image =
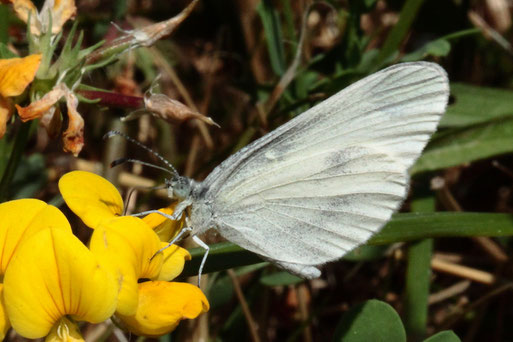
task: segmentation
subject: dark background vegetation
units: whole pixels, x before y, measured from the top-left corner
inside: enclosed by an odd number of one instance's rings
[[[399,214],[373,242],[343,260],[324,266],[321,280],[303,281],[266,264],[259,264],[238,249],[234,256],[223,251],[206,261],[213,270],[222,261],[237,267],[235,273],[222,271],[209,274],[205,289],[211,304],[211,312],[190,324],[182,324],[176,333],[161,340],[188,340],[239,341],[252,339],[251,330],[263,341],[357,341],[348,332],[358,313],[368,314],[367,328],[381,328],[384,340],[392,340],[396,329],[404,327],[410,341],[420,341],[442,330],[452,330],[462,341],[513,341],[512,246],[513,223],[508,213],[512,212],[513,180],[513,65],[511,1],[421,0],[388,1],[201,0],[191,16],[171,35],[150,48],[135,49],[104,69],[87,76],[83,83],[131,96],[142,96],[159,73],[162,92],[213,118],[221,127],[200,128],[196,121],[171,124],[149,116],[121,125],[118,119],[134,109],[82,104],[79,108],[84,118],[86,144],[78,159],[62,152],[58,140],[50,140],[42,129],[34,133],[10,192],[10,198],[37,197],[66,209],[56,187],[59,176],[75,168],[101,172],[122,188],[163,182],[165,174],[132,164],[108,170],[111,160],[127,156],[158,164],[154,157],[120,139],[101,140],[109,129],[121,129],[166,157],[182,174],[201,180],[227,156],[323,99],[355,81],[390,64],[406,60],[429,60],[443,65],[451,81],[451,105],[425,155],[413,169],[412,191],[402,211],[425,214]],[[103,39],[109,41],[120,34],[110,21],[127,30],[173,17],[190,1],[114,1],[78,0],[77,22],[85,34],[84,47]],[[144,190],[132,198],[131,212],[168,205],[165,196]],[[271,106],[271,94],[300,49],[301,56],[292,80]],[[23,50],[25,27],[5,10],[12,46]],[[370,299],[387,302],[400,314],[402,322],[380,323],[391,314],[373,301],[367,311],[356,305]],[[0,166],[8,159],[8,143],[2,143]],[[241,297],[248,303],[251,317],[241,309]],[[219,242],[219,237],[207,236],[209,243]],[[305,31],[300,30],[307,8]],[[447,335],[438,341],[456,341]],[[301,34],[306,35],[303,45],[298,44]],[[71,225],[84,228],[78,219]],[[132,173],[140,178],[127,178]]]

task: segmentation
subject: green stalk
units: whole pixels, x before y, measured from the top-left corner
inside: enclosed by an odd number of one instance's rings
[[[375,64],[376,69],[380,68],[384,64],[386,63],[388,59],[392,57],[396,51],[398,51],[399,47],[410,28],[413,21],[416,17],[419,9],[425,0],[407,0],[402,9],[397,23],[391,30],[380,51]]]
[[[382,230],[369,240],[368,244],[375,245],[389,244],[398,242],[413,241],[428,238],[453,237],[485,236],[496,237],[513,235],[513,215],[509,214],[483,213],[464,213],[448,212],[418,213],[403,213],[394,215],[392,219]],[[211,251],[206,263],[204,273],[212,272],[245,265],[251,265],[262,261],[258,256],[228,242],[210,245]],[[193,259],[186,264],[183,274],[190,275],[197,274],[200,261],[205,251],[201,248],[195,248],[190,250]]]
[[[433,239],[424,239],[410,243],[408,251],[408,263],[406,275],[406,283],[404,303],[405,307],[404,322],[409,341],[420,341],[424,339],[426,335],[426,329],[428,314],[428,299],[430,286],[431,264],[433,245]],[[435,212],[435,198],[432,196],[412,201],[412,211],[421,212]]]
[[[7,5],[1,4],[0,5],[0,18],[4,18],[0,21],[0,43],[2,43],[7,44],[8,40],[8,33],[9,19],[8,21],[9,15],[9,9]]]
[[[9,197],[9,188],[15,173],[19,165],[30,135],[31,127],[34,121],[30,122],[22,123],[16,135],[14,143],[9,160],[1,179],[0,184],[0,203],[6,201]]]

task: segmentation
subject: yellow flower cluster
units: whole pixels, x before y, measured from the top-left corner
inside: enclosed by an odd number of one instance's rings
[[[168,240],[162,241],[152,228],[158,227],[167,239],[180,229],[180,222],[163,222],[154,215],[143,219],[123,215],[123,204],[120,194],[114,186],[99,176],[88,172],[74,171],[63,176],[59,182],[59,189],[69,208],[83,220],[93,231],[88,249],[72,232],[70,225],[60,210],[37,199],[21,199],[0,204],[0,271],[4,281],[0,285],[0,336],[2,340],[10,326],[19,334],[27,338],[41,338],[46,336],[47,341],[82,340],[76,321],[97,323],[113,318],[122,326],[135,334],[145,336],[159,336],[174,330],[181,320],[195,318],[209,309],[209,303],[199,288],[187,283],[169,282],[182,272],[185,261],[191,259],[188,251],[177,246],[172,246],[161,253],[155,254]]]

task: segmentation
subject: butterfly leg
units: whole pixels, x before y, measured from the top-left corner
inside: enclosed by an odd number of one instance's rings
[[[145,216],[154,213],[159,214],[171,220],[176,220],[173,216],[162,212],[158,210],[147,210],[149,211],[144,211],[139,213],[131,214],[130,216],[138,217],[143,216]]]
[[[182,214],[188,206],[190,206],[192,202],[189,200],[185,200],[181,202],[176,206],[172,215],[169,215],[158,210],[150,210],[130,215],[133,216],[138,217],[147,215],[152,213],[156,213],[161,215],[171,220],[177,221],[176,220],[180,219]]]
[[[193,241],[197,243],[199,246],[205,250],[205,252],[200,265],[198,272],[198,287],[200,287],[201,283],[201,277],[203,269],[204,266],[210,249],[208,245],[204,242],[198,237],[198,236],[194,235],[192,237]]]
[[[152,259],[158,254],[160,253],[174,244],[181,239],[184,234],[192,231],[192,228],[188,227],[183,227],[181,230],[174,239],[171,240],[168,244],[157,251],[152,257]]]

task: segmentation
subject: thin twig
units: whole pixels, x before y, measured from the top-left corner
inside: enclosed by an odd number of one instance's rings
[[[437,303],[448,299],[463,293],[469,288],[471,284],[471,280],[463,280],[458,282],[451,286],[430,295],[428,299],[428,305],[432,305]]]
[[[235,273],[232,269],[227,269],[227,273],[231,280],[233,284],[235,292],[240,304],[250,332],[251,338],[253,342],[261,342],[257,331],[257,327],[254,319],[250,311],[239,283],[238,279]]]
[[[477,245],[497,262],[502,263],[506,262],[508,259],[507,255],[497,243],[490,238],[486,237],[472,237],[472,239]],[[438,185],[436,189],[438,197],[442,203],[447,209],[458,212],[463,212],[463,208],[461,206],[455,198],[443,179],[438,179]]]
[[[493,289],[481,297],[458,312],[454,313],[453,316],[454,318],[450,319],[450,321],[443,325],[440,330],[444,330],[448,329],[452,326],[469,312],[486,303],[492,298],[503,293],[504,292],[513,289],[513,283],[510,282]]]
[[[473,25],[480,29],[485,37],[490,39],[496,43],[507,52],[511,55],[513,55],[513,47],[506,38],[505,39],[502,35],[489,25],[487,23],[477,12],[473,11],[468,11],[468,18]]]
[[[498,169],[508,176],[513,179],[513,172],[508,168],[503,165],[498,161],[497,160],[493,160],[491,164],[494,167]]]
[[[199,112],[197,107],[189,93],[174,70],[174,69],[166,60],[162,55],[156,48],[152,47],[149,50],[153,57],[154,63],[162,69],[164,74],[168,76],[176,87],[179,93],[183,98],[187,106],[191,108],[197,112]],[[194,124],[195,123],[204,141],[207,148],[212,149],[214,145],[212,138],[205,123],[204,123],[199,120],[194,120]]]
[[[434,252],[433,257],[435,257],[441,260],[442,260],[454,263],[462,263],[465,257],[460,254],[454,253]]]
[[[436,258],[432,258],[431,265],[433,270],[445,273],[475,281],[484,284],[491,285],[496,282],[496,276],[490,273],[465,266],[453,263],[443,260]]]
[[[303,15],[302,20],[300,38],[296,49],[296,53],[294,58],[287,70],[283,75],[266,102],[263,110],[265,119],[272,110],[283,93],[291,82],[295,78],[297,69],[299,66],[301,61],[303,48],[306,37],[307,31],[307,20],[312,6],[309,6]]]
[[[313,340],[310,322],[309,319],[310,315],[307,301],[308,289],[305,283],[302,283],[297,286],[297,292],[298,302],[301,320],[306,323],[303,333],[304,341],[307,342],[312,342]]]

